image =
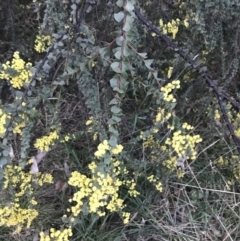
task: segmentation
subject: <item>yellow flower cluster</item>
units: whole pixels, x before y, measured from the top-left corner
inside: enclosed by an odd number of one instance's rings
[[[114,155],[116,155],[122,152],[123,148],[123,146],[121,145],[116,145],[116,147],[112,148],[110,148],[110,147],[107,140],[104,140],[103,142],[98,145],[98,150],[94,153],[95,157],[99,158],[104,156],[108,150]]]
[[[147,177],[147,180],[152,183],[155,182],[156,182],[156,177],[155,179],[154,175],[150,175],[152,176]]]
[[[147,180],[152,183],[153,183],[156,189],[160,192],[162,192],[163,189],[162,184],[162,183],[158,181],[156,177],[153,176],[155,175],[150,175],[152,176],[147,177]]]
[[[216,109],[214,114],[214,118],[219,120],[221,117],[221,116],[218,109]]]
[[[19,118],[20,116],[22,120],[19,124],[19,122],[15,122],[13,123],[14,127],[13,129],[13,133],[17,134],[22,135],[22,129],[26,126],[26,122],[27,123],[29,118],[28,117],[25,113],[21,113],[23,114],[19,114]],[[25,107],[23,106],[26,106],[26,104],[27,103],[23,102],[22,101],[21,106]],[[20,101],[20,99],[21,98],[17,97],[15,99],[16,102]],[[35,110],[35,108],[32,109]]]
[[[58,138],[59,140],[59,136],[57,132],[58,131],[54,131],[52,132],[48,135],[47,136],[43,136],[42,138],[37,139],[34,145],[35,147],[36,148],[41,151],[49,151],[50,148],[54,143]]]
[[[182,124],[182,128],[188,130],[193,130],[194,128],[190,125],[185,122],[185,123]]]
[[[167,77],[170,79],[172,75],[173,69],[173,67],[169,67]]]
[[[39,172],[36,174],[37,178],[37,182],[39,186],[43,186],[43,184],[48,183],[53,183],[53,179],[52,175],[48,173],[42,174]]]
[[[92,125],[93,123],[96,124],[96,120],[95,123],[92,115],[86,122],[86,126],[89,126],[91,127],[88,127],[88,132],[92,132],[93,134],[93,136],[94,137],[92,137],[94,141],[97,140],[98,136],[98,132],[95,132],[93,133],[93,129],[92,126],[89,125]]]
[[[126,224],[129,222],[130,217],[130,213],[126,212],[122,212],[123,223]]]
[[[155,121],[157,122],[155,123],[159,123],[163,124],[163,123],[171,118],[172,115],[169,111],[166,115],[165,112],[166,111],[162,108],[158,108],[158,110]]]
[[[116,155],[122,152],[123,148],[123,146],[121,145],[116,145],[116,147],[111,149],[111,153],[115,155]]]
[[[50,235],[46,234],[43,233],[45,232],[40,232],[40,241],[69,241],[69,237],[71,237],[73,235],[71,227],[61,230],[57,230],[53,228],[50,229]]]
[[[110,148],[110,147],[107,140],[104,140],[103,142],[98,145],[98,150],[93,154],[98,158],[99,158],[105,155],[106,151],[111,149]]]
[[[188,159],[192,159],[192,160],[196,159],[197,153],[195,150],[195,148],[196,144],[201,142],[202,140],[200,136],[201,135],[195,135],[191,136],[190,134],[186,134],[186,135],[180,130],[179,130],[175,132],[174,131],[172,139],[168,138],[166,140],[165,144],[170,146],[174,149],[178,156],[179,157],[186,155],[187,160]]]
[[[87,126],[93,123],[93,119],[92,115],[89,119],[89,120],[86,121],[86,124]]]
[[[71,210],[74,216],[77,216],[82,210],[83,205],[86,200],[88,203],[88,209],[90,213],[95,213],[101,216],[105,216],[104,208],[112,212],[117,211],[124,207],[123,200],[118,197],[119,187],[124,183],[117,178],[113,178],[108,174],[105,175],[99,172],[97,172],[91,179],[75,171],[71,175],[69,182],[68,180],[69,185],[79,188],[79,191],[74,194],[72,199],[68,200],[71,202],[76,202],[76,206],[72,206]]]
[[[235,131],[236,136],[239,137],[240,137],[240,128],[237,128]]]
[[[175,156],[173,156],[168,159],[163,161],[163,165],[169,169],[173,171],[174,170],[176,169],[177,165],[177,157]]]
[[[232,155],[231,158],[231,163],[232,163],[234,164],[233,173],[234,178],[238,180],[240,179],[240,167],[239,156],[237,155]],[[227,161],[226,162],[227,164]]]
[[[101,217],[106,215],[106,211],[115,212],[120,212],[120,214],[125,206],[123,203],[125,201],[118,196],[120,187],[123,185],[127,186],[129,189],[129,194],[134,197],[139,194],[135,189],[136,184],[133,180],[125,181],[121,181],[117,176],[124,173],[127,174],[126,168],[121,167],[120,163],[117,159],[113,158],[111,160],[113,164],[111,170],[106,173],[102,173],[102,166],[95,163],[97,162],[91,162],[88,166],[91,172],[91,177],[87,177],[86,175],[83,175],[76,171],[72,172],[71,176],[68,182],[71,186],[77,187],[80,190],[73,194],[73,197],[68,201],[76,203],[75,205],[71,207],[71,210],[67,210],[72,212],[75,218],[82,210],[89,213],[94,213]],[[126,213],[123,215],[124,223],[127,223],[130,216],[130,214]]]
[[[175,39],[176,37],[177,31],[178,33],[180,23],[180,19],[177,18],[176,20],[172,19],[172,21],[165,24],[164,23],[162,19],[159,20],[159,26],[162,28],[163,34],[172,34],[172,38]],[[182,24],[187,28],[189,27],[189,17],[187,14],[185,19],[184,19]]]
[[[13,203],[10,204],[10,205],[0,209],[0,226],[15,227],[17,227],[16,228],[15,232],[18,233],[22,230],[23,227],[29,228],[30,227],[32,222],[38,215],[38,214],[37,210],[29,208],[25,209],[20,207],[19,203],[17,202]]]
[[[162,184],[160,181],[159,183],[155,184],[156,189],[160,192],[162,192],[163,189]]]
[[[184,20],[183,19],[183,24],[187,29],[189,26],[189,16],[187,13],[186,16]],[[195,18],[196,22],[198,19],[197,15]]]
[[[174,19],[170,22],[169,22],[166,24],[164,24],[162,19],[160,19],[159,22],[160,27],[161,27],[164,34],[170,33],[172,34],[172,38],[175,39],[176,37],[177,31],[178,33],[178,28],[180,21],[180,19],[178,19],[174,20]]]
[[[150,156],[151,160],[157,160],[159,155],[158,156],[159,152],[159,151],[161,147],[161,145],[159,141],[155,140],[154,139],[153,135],[149,135],[148,138],[147,136],[143,142],[143,147],[145,148],[149,148],[151,151]]]
[[[151,160],[157,160],[159,151],[160,147],[161,149],[161,145],[158,140],[157,142],[154,138],[154,136],[146,132],[141,132],[140,137],[143,141],[143,147],[145,148],[149,148],[151,151],[150,156]],[[154,130],[153,128],[153,131],[155,134]]]
[[[40,34],[36,36],[35,45],[34,47],[37,52],[42,53],[40,52],[45,52],[48,46],[50,46],[52,44],[52,40],[51,36],[47,35],[44,35]]]
[[[76,136],[73,134],[67,134],[63,136],[60,142],[60,143],[64,143],[69,141],[70,139],[74,139]],[[57,137],[56,139],[58,139]]]
[[[5,180],[3,189],[11,188],[11,192],[13,196],[11,204],[4,207],[0,209],[0,226],[4,225],[8,227],[15,226],[16,228],[16,232],[20,232],[24,227],[29,228],[33,220],[38,216],[38,212],[32,207],[38,204],[33,195],[34,191],[33,184],[35,187],[36,183],[40,185],[44,183],[52,183],[52,177],[48,174],[44,175],[40,173],[36,176],[35,176],[30,173],[25,173],[21,167],[17,166],[10,165],[6,165],[4,169],[3,175]],[[28,202],[27,208],[21,207],[24,203],[26,206],[26,196],[29,203]],[[20,201],[24,198],[24,202]]]
[[[143,146],[146,148],[149,147],[153,147],[151,148],[155,147],[158,147],[159,146],[159,142],[158,144],[154,139],[153,135],[149,135],[149,136],[145,138],[143,142]]]
[[[182,169],[183,168],[178,167],[180,168],[177,168],[177,175],[178,179],[182,179],[180,178],[184,177],[185,173]]]
[[[129,188],[128,192],[130,196],[135,197],[140,194],[135,188],[136,188],[136,184],[134,180],[127,180],[123,182],[123,183],[129,187]]]
[[[237,137],[240,137],[240,113],[236,112],[236,110],[235,110],[230,106],[228,106],[228,113],[227,113],[231,121],[231,123],[233,123],[234,128],[234,132]]]
[[[185,27],[188,28],[189,26],[189,22],[188,18],[184,19],[184,23],[183,21]]]
[[[233,166],[234,166],[232,171],[233,175],[233,177],[237,180],[239,180],[240,178],[240,164],[239,160],[240,160],[238,155],[232,155],[231,157],[225,158],[224,158],[221,156],[218,160],[214,161],[214,164],[217,166],[221,168],[221,167],[224,168],[229,167],[230,162]]]
[[[18,124],[14,127],[13,132],[13,133],[22,135],[22,128],[24,128],[26,124],[25,122],[22,122]]]
[[[4,113],[3,112],[1,108],[0,111],[0,135],[1,137],[5,134],[6,130],[6,123],[10,118],[10,116]]]
[[[180,87],[180,82],[179,80],[176,80],[172,81],[173,82],[167,84],[167,85],[163,87],[162,86],[160,90],[163,92],[164,96],[164,100],[168,102],[176,102],[176,100],[173,96],[173,94],[171,94],[172,90],[177,89],[181,88]]]
[[[0,79],[5,79],[10,80],[11,85],[15,88],[20,89],[22,88],[25,83],[29,83],[32,75],[31,71],[29,70],[32,65],[31,63],[25,63],[25,61],[19,57],[19,52],[15,52],[13,55],[13,59],[11,63],[8,61],[4,64],[2,65],[3,69],[4,70],[0,72]]]
[[[96,131],[93,136],[93,140],[96,141],[98,136],[98,133]]]
[[[69,141],[71,137],[68,135],[67,134],[64,138],[65,143],[66,142]]]
[[[228,166],[229,164],[227,159],[225,159],[221,156],[218,160],[214,161],[214,164],[218,166]]]
[[[118,159],[112,158],[111,161],[112,159],[112,163],[114,167],[114,172],[113,172],[115,176],[117,176],[121,174],[121,175],[123,174],[127,174],[129,173],[126,168],[127,167],[123,167],[120,165],[120,161],[116,160]]]

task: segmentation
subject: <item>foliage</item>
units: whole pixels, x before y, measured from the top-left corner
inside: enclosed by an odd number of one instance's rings
[[[164,1],[120,0],[116,1],[96,0],[30,0],[1,3],[1,48],[0,83],[1,97],[0,120],[1,151],[0,162],[0,180],[2,186],[0,204],[0,239],[15,240],[174,240],[200,240],[217,237],[221,240],[238,240],[239,234],[237,223],[239,219],[238,212],[240,167],[239,160],[240,140],[240,120],[238,98],[240,28],[239,15],[240,5],[237,0],[200,1],[194,0]]]

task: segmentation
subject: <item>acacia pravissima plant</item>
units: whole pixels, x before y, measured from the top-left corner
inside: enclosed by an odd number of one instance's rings
[[[227,184],[232,185],[238,181],[240,174],[238,159],[240,124],[239,108],[237,91],[231,91],[238,74],[239,64],[239,42],[240,28],[234,33],[234,26],[240,26],[238,18],[239,4],[235,1],[219,2],[213,5],[214,1],[177,1],[170,6],[165,7],[156,1],[120,0],[116,1],[74,0],[69,1],[47,0],[34,1],[15,5],[21,14],[23,10],[34,14],[34,25],[37,29],[33,36],[27,36],[28,44],[23,42],[23,50],[16,45],[6,50],[8,54],[2,60],[0,69],[1,91],[8,90],[10,97],[2,99],[0,113],[1,157],[0,156],[2,192],[10,194],[1,203],[0,212],[1,226],[19,233],[32,229],[36,231],[40,241],[51,240],[70,240],[79,234],[74,229],[84,215],[91,219],[102,220],[112,213],[118,213],[124,225],[131,223],[132,212],[129,203],[139,196],[145,197],[141,187],[143,182],[162,192],[168,179],[183,181],[188,180],[190,167],[198,168],[198,162],[207,162],[201,154],[205,151],[211,153],[215,165],[222,169],[232,164],[229,170],[234,176]],[[42,226],[40,220],[41,205],[44,201],[44,196],[39,195],[44,188],[52,185],[56,192],[64,192],[66,203],[58,221],[51,219],[52,226]],[[53,169],[47,167],[42,171],[45,160],[52,155],[64,164],[65,178],[61,185]],[[218,152],[211,148],[211,144],[220,136],[211,134],[216,126],[222,130],[222,136],[226,137],[226,143],[220,142]],[[216,74],[211,70],[214,60],[221,71]],[[58,153],[58,148],[66,150],[65,157]],[[226,155],[224,145],[231,148],[231,153]],[[13,36],[5,40],[13,44],[14,40]],[[232,70],[231,81],[225,81]],[[232,50],[235,54],[232,59],[228,57]],[[77,99],[77,106],[75,100],[71,102],[70,95]],[[14,30],[16,35],[20,35],[19,29]],[[79,150],[79,157],[72,149]],[[65,117],[65,112],[70,109],[69,115]],[[229,33],[231,37],[225,37],[225,32]],[[81,164],[74,162],[81,159]],[[155,11],[151,19],[151,11]],[[153,7],[161,11],[156,12]]]

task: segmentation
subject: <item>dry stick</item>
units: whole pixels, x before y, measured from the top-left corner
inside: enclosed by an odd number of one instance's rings
[[[200,69],[201,68],[196,65],[194,60],[193,60],[182,50],[175,44],[156,27],[140,13],[140,12],[135,6],[134,11],[139,20],[145,25],[149,28],[157,35],[169,46],[176,52],[193,68],[198,71],[198,72],[203,79],[205,79],[207,84],[212,88],[215,93],[217,97],[218,103],[223,117],[227,125],[227,127],[234,142],[237,148],[238,153],[240,154],[240,142],[239,138],[235,135],[233,128],[230,122],[226,111],[223,105],[223,101],[224,99],[229,102],[230,102],[233,107],[238,111],[240,111],[240,104],[235,101],[228,96],[224,93],[220,92],[217,86],[213,80],[208,74],[202,73],[201,73]]]
[[[88,0],[81,12],[80,11],[79,16],[76,22],[77,22],[75,26],[74,27],[75,31],[78,33],[80,30],[81,23],[84,18],[85,14],[88,9],[92,4],[91,5],[91,0]]]
[[[97,0],[88,0],[85,5],[82,9],[80,13],[79,12],[79,16],[76,21],[77,22],[73,27],[78,34],[80,30],[80,28],[81,22],[83,21],[85,14],[88,10],[90,6],[96,5],[97,4]]]

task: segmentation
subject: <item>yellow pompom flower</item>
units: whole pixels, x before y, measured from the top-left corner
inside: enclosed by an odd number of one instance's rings
[[[15,52],[13,55],[13,59],[11,63],[8,60],[5,64],[1,65],[3,66],[3,71],[0,72],[0,79],[5,79],[9,80],[11,84],[14,88],[21,89],[25,83],[29,83],[32,76],[32,74],[30,70],[30,67],[33,65],[30,63],[25,63],[25,61],[19,57],[19,52]]]
[[[123,146],[122,145],[118,145],[113,149],[111,150],[112,154],[115,154],[116,155],[122,152],[123,148]]]
[[[41,138],[37,139],[34,145],[38,150],[43,151],[49,151],[50,148],[54,143],[58,138],[59,140],[59,136],[57,132],[58,131],[55,131],[51,132],[48,136],[44,136]]]
[[[52,44],[52,40],[51,36],[47,35],[40,34],[36,36],[35,45],[34,47],[37,52],[41,53],[46,51],[47,47],[51,45]]]

